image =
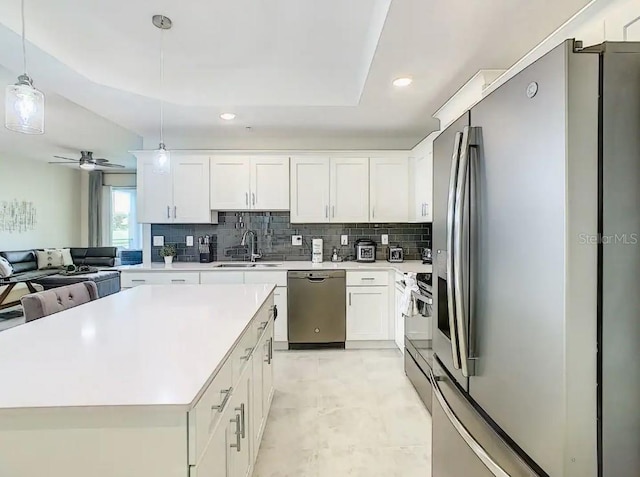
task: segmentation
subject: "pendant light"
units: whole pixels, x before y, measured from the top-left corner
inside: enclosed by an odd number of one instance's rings
[[[170,171],[170,152],[166,150],[164,142],[164,102],[162,96],[164,92],[164,59],[163,38],[164,30],[169,30],[172,26],[172,22],[168,17],[161,15],[154,15],[152,21],[155,26],[160,29],[160,79],[161,83],[160,100],[160,139],[159,148],[154,152],[153,159],[153,171],[158,174],[168,174]]]
[[[25,0],[21,0],[22,41],[23,69],[24,73],[18,77],[17,84],[6,86],[5,107],[5,127],[10,130],[21,133],[28,134],[44,134],[44,94],[33,86],[33,81],[28,75],[27,70],[25,28]]]

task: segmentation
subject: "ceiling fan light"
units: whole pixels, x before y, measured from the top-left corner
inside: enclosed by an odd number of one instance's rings
[[[10,130],[21,133],[34,135],[39,134],[44,134],[44,94],[35,88],[30,77],[26,75],[20,75],[17,84],[6,86],[5,105],[5,127]]]
[[[164,144],[160,142],[158,150],[154,151],[153,158],[153,172],[157,174],[169,174],[170,170],[170,151],[167,151]]]
[[[84,170],[88,171],[92,171],[95,170],[96,166],[96,164],[89,162],[82,162],[79,167]]]

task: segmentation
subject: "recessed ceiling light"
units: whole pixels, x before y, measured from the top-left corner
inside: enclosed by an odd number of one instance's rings
[[[397,87],[405,87],[410,85],[413,81],[414,80],[410,77],[402,77],[398,78],[393,81],[393,85]]]
[[[233,113],[222,113],[220,116],[221,119],[229,121],[235,119],[236,115]]]

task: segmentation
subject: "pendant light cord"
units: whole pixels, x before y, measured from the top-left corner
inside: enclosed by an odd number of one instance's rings
[[[26,49],[26,43],[25,36],[26,38],[25,17],[25,0],[21,0],[21,15],[22,37],[22,44],[23,62],[23,66],[24,74],[28,76],[27,68]]]
[[[160,79],[161,83],[160,102],[160,143],[164,145],[164,135],[163,131],[164,127],[164,103],[163,99],[164,89],[164,58],[163,39],[164,31],[165,30],[161,29],[160,40]]]

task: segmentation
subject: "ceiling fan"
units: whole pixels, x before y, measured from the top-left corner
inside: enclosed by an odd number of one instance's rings
[[[96,167],[117,168],[124,168],[124,166],[117,164],[110,163],[108,159],[98,158],[94,158],[91,151],[80,151],[81,155],[80,159],[74,159],[61,156],[53,156],[53,157],[67,161],[72,161],[78,163],[81,169],[90,171],[95,169]],[[49,162],[49,164],[68,164],[68,162],[59,162]]]

